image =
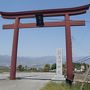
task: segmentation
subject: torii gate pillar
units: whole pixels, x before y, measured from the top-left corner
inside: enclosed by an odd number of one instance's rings
[[[19,30],[18,26],[19,22],[19,18],[16,18],[15,22],[15,26],[13,40],[13,44],[12,51],[11,62],[10,75],[10,80],[14,80],[16,77],[16,66],[17,60],[17,56],[18,42]]]
[[[66,62],[67,72],[66,70],[67,74],[67,78],[65,79],[72,81],[73,79],[73,74],[74,76],[73,71],[72,57],[72,47],[71,36],[70,23],[70,18],[68,14],[66,14],[65,17],[66,24],[65,29],[66,43]]]

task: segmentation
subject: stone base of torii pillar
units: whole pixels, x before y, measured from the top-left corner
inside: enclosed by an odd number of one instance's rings
[[[64,75],[62,73],[62,49],[60,48],[59,47],[56,51],[56,74],[52,79],[52,80],[57,81],[65,81]]]

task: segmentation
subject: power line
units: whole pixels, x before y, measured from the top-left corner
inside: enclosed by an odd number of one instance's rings
[[[90,56],[85,56],[87,57],[84,57],[74,62],[84,62],[89,60],[90,58]]]

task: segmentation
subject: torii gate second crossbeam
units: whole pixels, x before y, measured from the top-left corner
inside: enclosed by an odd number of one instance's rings
[[[73,71],[72,56],[72,50],[71,35],[70,27],[73,26],[83,26],[85,25],[85,21],[83,20],[70,20],[70,16],[75,15],[83,14],[87,12],[85,11],[88,10],[90,5],[89,3],[88,5],[80,6],[81,7],[67,8],[55,9],[41,10],[31,11],[15,12],[1,12],[1,16],[6,19],[15,19],[15,23],[13,24],[11,24],[3,25],[3,29],[14,29],[13,45],[12,52],[11,63],[10,78],[12,80],[16,78],[16,69],[17,55],[18,39],[19,32],[19,28],[30,28],[45,27],[65,27],[66,44],[66,58],[67,74],[66,72],[67,76],[67,80],[73,81]],[[45,22],[43,21],[43,17],[55,17],[58,16],[64,16],[65,20],[64,21],[52,22]],[[38,23],[20,23],[20,19],[24,19],[22,18],[36,18],[37,22]]]

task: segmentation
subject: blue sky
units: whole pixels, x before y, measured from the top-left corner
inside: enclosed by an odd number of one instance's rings
[[[63,48],[63,54],[65,57],[65,28],[59,27],[55,27],[53,28],[34,28],[24,29],[20,29],[19,37],[18,50],[18,56],[33,57],[48,56],[52,56],[56,54],[56,48]],[[13,11],[22,11],[35,10],[50,9],[61,8],[74,7],[83,5],[88,4],[90,3],[90,0],[0,0],[0,11],[8,11],[6,12]],[[75,20],[79,19],[80,20],[84,20],[84,18],[86,22],[86,26],[73,27],[71,28],[72,34],[72,40],[73,56],[86,56],[90,55],[90,20],[90,8],[87,13],[84,15],[74,16],[70,18]],[[13,23],[13,20],[7,20],[0,17],[0,55],[11,55],[12,47],[13,34],[13,30],[3,30],[2,27],[3,24]],[[30,20],[22,20],[22,22],[30,22]],[[55,18],[53,19],[57,19],[59,18]]]

